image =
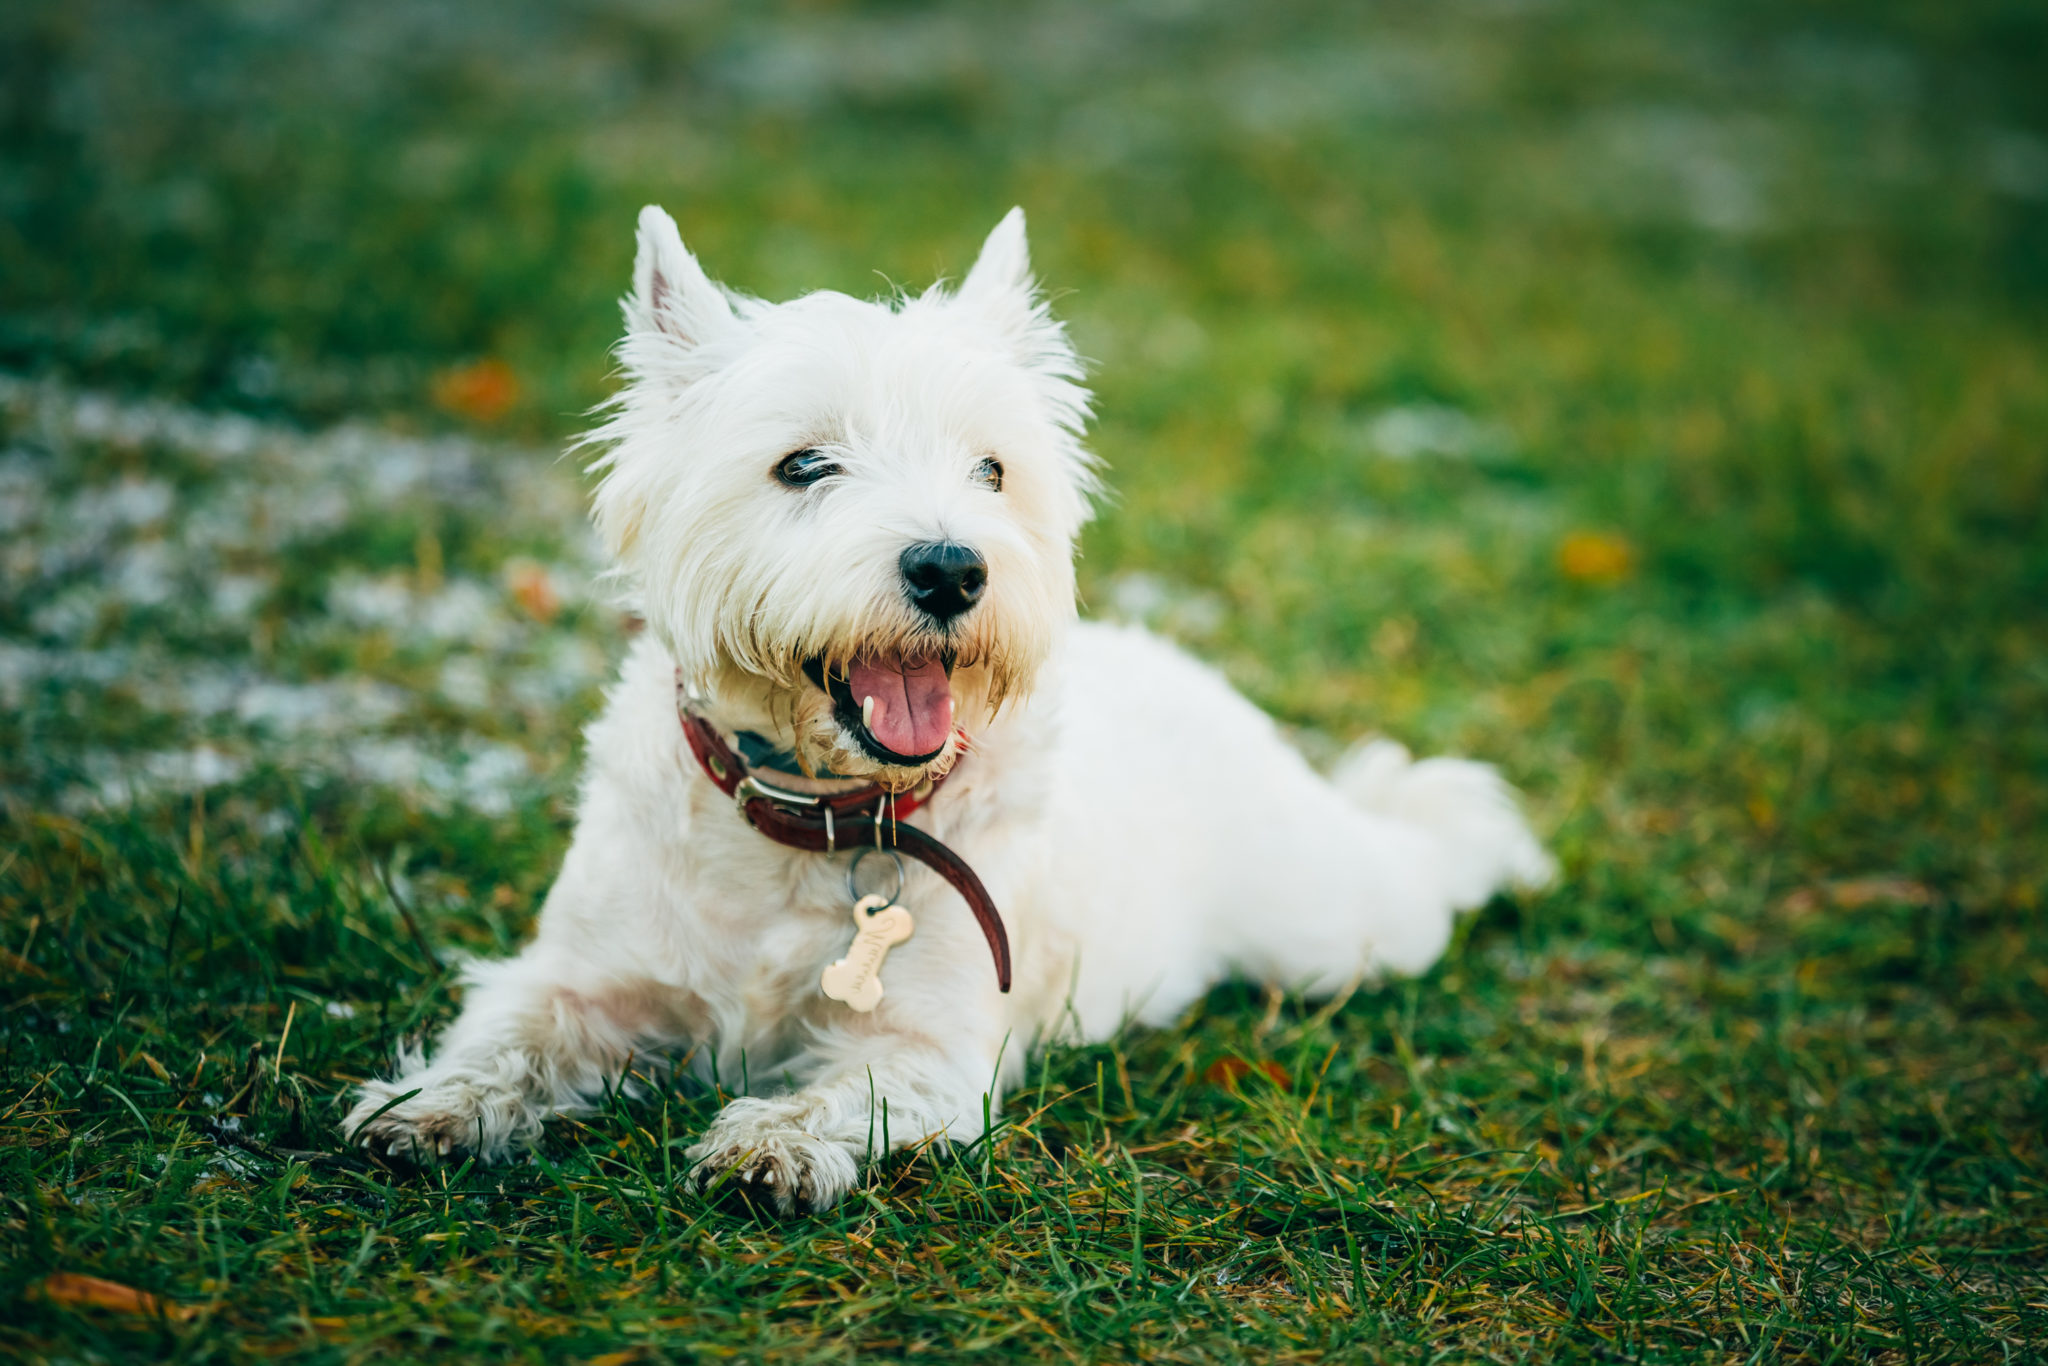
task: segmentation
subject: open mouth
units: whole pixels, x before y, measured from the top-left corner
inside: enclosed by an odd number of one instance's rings
[[[880,654],[852,662],[842,673],[828,674],[821,658],[806,661],[805,672],[833,700],[835,718],[877,762],[912,767],[930,762],[942,753],[953,731],[954,703],[949,680],[954,660],[950,652],[911,657],[898,654]]]

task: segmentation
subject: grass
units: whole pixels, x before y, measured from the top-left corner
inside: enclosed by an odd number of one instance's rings
[[[2029,5],[1746,4],[1372,7],[649,10],[596,6],[341,12],[19,4],[0,20],[0,774],[0,1346],[19,1360],[951,1360],[2021,1361],[2048,1345],[2048,454],[2048,25]],[[723,1093],[662,1089],[553,1127],[533,1163],[395,1177],[352,1160],[332,1131],[343,1091],[455,1008],[447,964],[518,945],[566,843],[578,731],[622,642],[556,449],[601,395],[635,207],[664,201],[715,274],[767,295],[954,273],[1010,202],[1030,210],[1038,262],[1097,372],[1100,448],[1119,492],[1083,545],[1089,610],[1148,619],[1217,662],[1320,755],[1362,730],[1498,760],[1526,789],[1567,870],[1557,889],[1474,916],[1436,971],[1324,1004],[1221,987],[1175,1028],[1042,1055],[988,1142],[889,1158],[841,1210],[785,1224],[683,1195],[675,1165]]]

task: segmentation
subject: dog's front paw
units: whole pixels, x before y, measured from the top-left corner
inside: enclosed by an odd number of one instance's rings
[[[837,1144],[799,1128],[771,1102],[743,1098],[728,1105],[701,1140],[685,1152],[691,1168],[688,1182],[693,1190],[771,1204],[781,1215],[828,1209],[855,1185],[859,1172],[852,1156]]]
[[[417,1162],[462,1151],[492,1153],[502,1136],[491,1132],[485,1111],[490,1108],[476,1086],[460,1084],[419,1084],[419,1079],[366,1082],[361,1089],[362,1098],[340,1125],[348,1142],[406,1161]]]

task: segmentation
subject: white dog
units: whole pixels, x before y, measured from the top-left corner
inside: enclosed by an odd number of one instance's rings
[[[777,305],[737,295],[708,280],[665,212],[644,210],[621,357],[628,381],[599,431],[595,520],[649,623],[592,728],[577,830],[530,947],[511,961],[472,964],[461,1017],[394,1081],[366,1084],[346,1131],[390,1151],[507,1153],[635,1067],[669,1060],[739,1092],[688,1154],[699,1186],[725,1175],[785,1210],[831,1206],[887,1146],[978,1137],[1036,1040],[1106,1037],[1128,1021],[1168,1022],[1217,981],[1234,975],[1325,994],[1363,977],[1425,970],[1448,944],[1454,913],[1551,873],[1507,786],[1487,766],[1368,744],[1326,782],[1217,674],[1143,631],[1076,622],[1072,550],[1097,481],[1081,435],[1089,404],[1074,351],[1034,289],[1020,210],[1001,221],[957,290],[873,303],[825,291]]]

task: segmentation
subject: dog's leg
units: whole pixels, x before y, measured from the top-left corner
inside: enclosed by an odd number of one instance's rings
[[[547,1116],[580,1108],[608,1082],[616,1085],[630,1058],[670,1041],[659,986],[597,974],[541,941],[513,960],[472,966],[467,974],[468,994],[462,1014],[438,1041],[430,1062],[417,1051],[401,1056],[401,1077],[367,1083],[342,1128],[352,1141],[416,1158],[467,1149],[491,1160],[536,1139]]]
[[[927,1141],[970,1141],[984,1133],[984,1113],[993,1114],[1000,1101],[999,1054],[1013,1066],[999,1039],[982,1037],[958,1017],[958,1039],[884,1028],[825,1041],[807,1061],[816,1078],[792,1094],[772,1097],[743,1097],[728,1104],[686,1156],[693,1165],[690,1184],[768,1201],[782,1214],[829,1208],[854,1187],[862,1163],[895,1149]]]

